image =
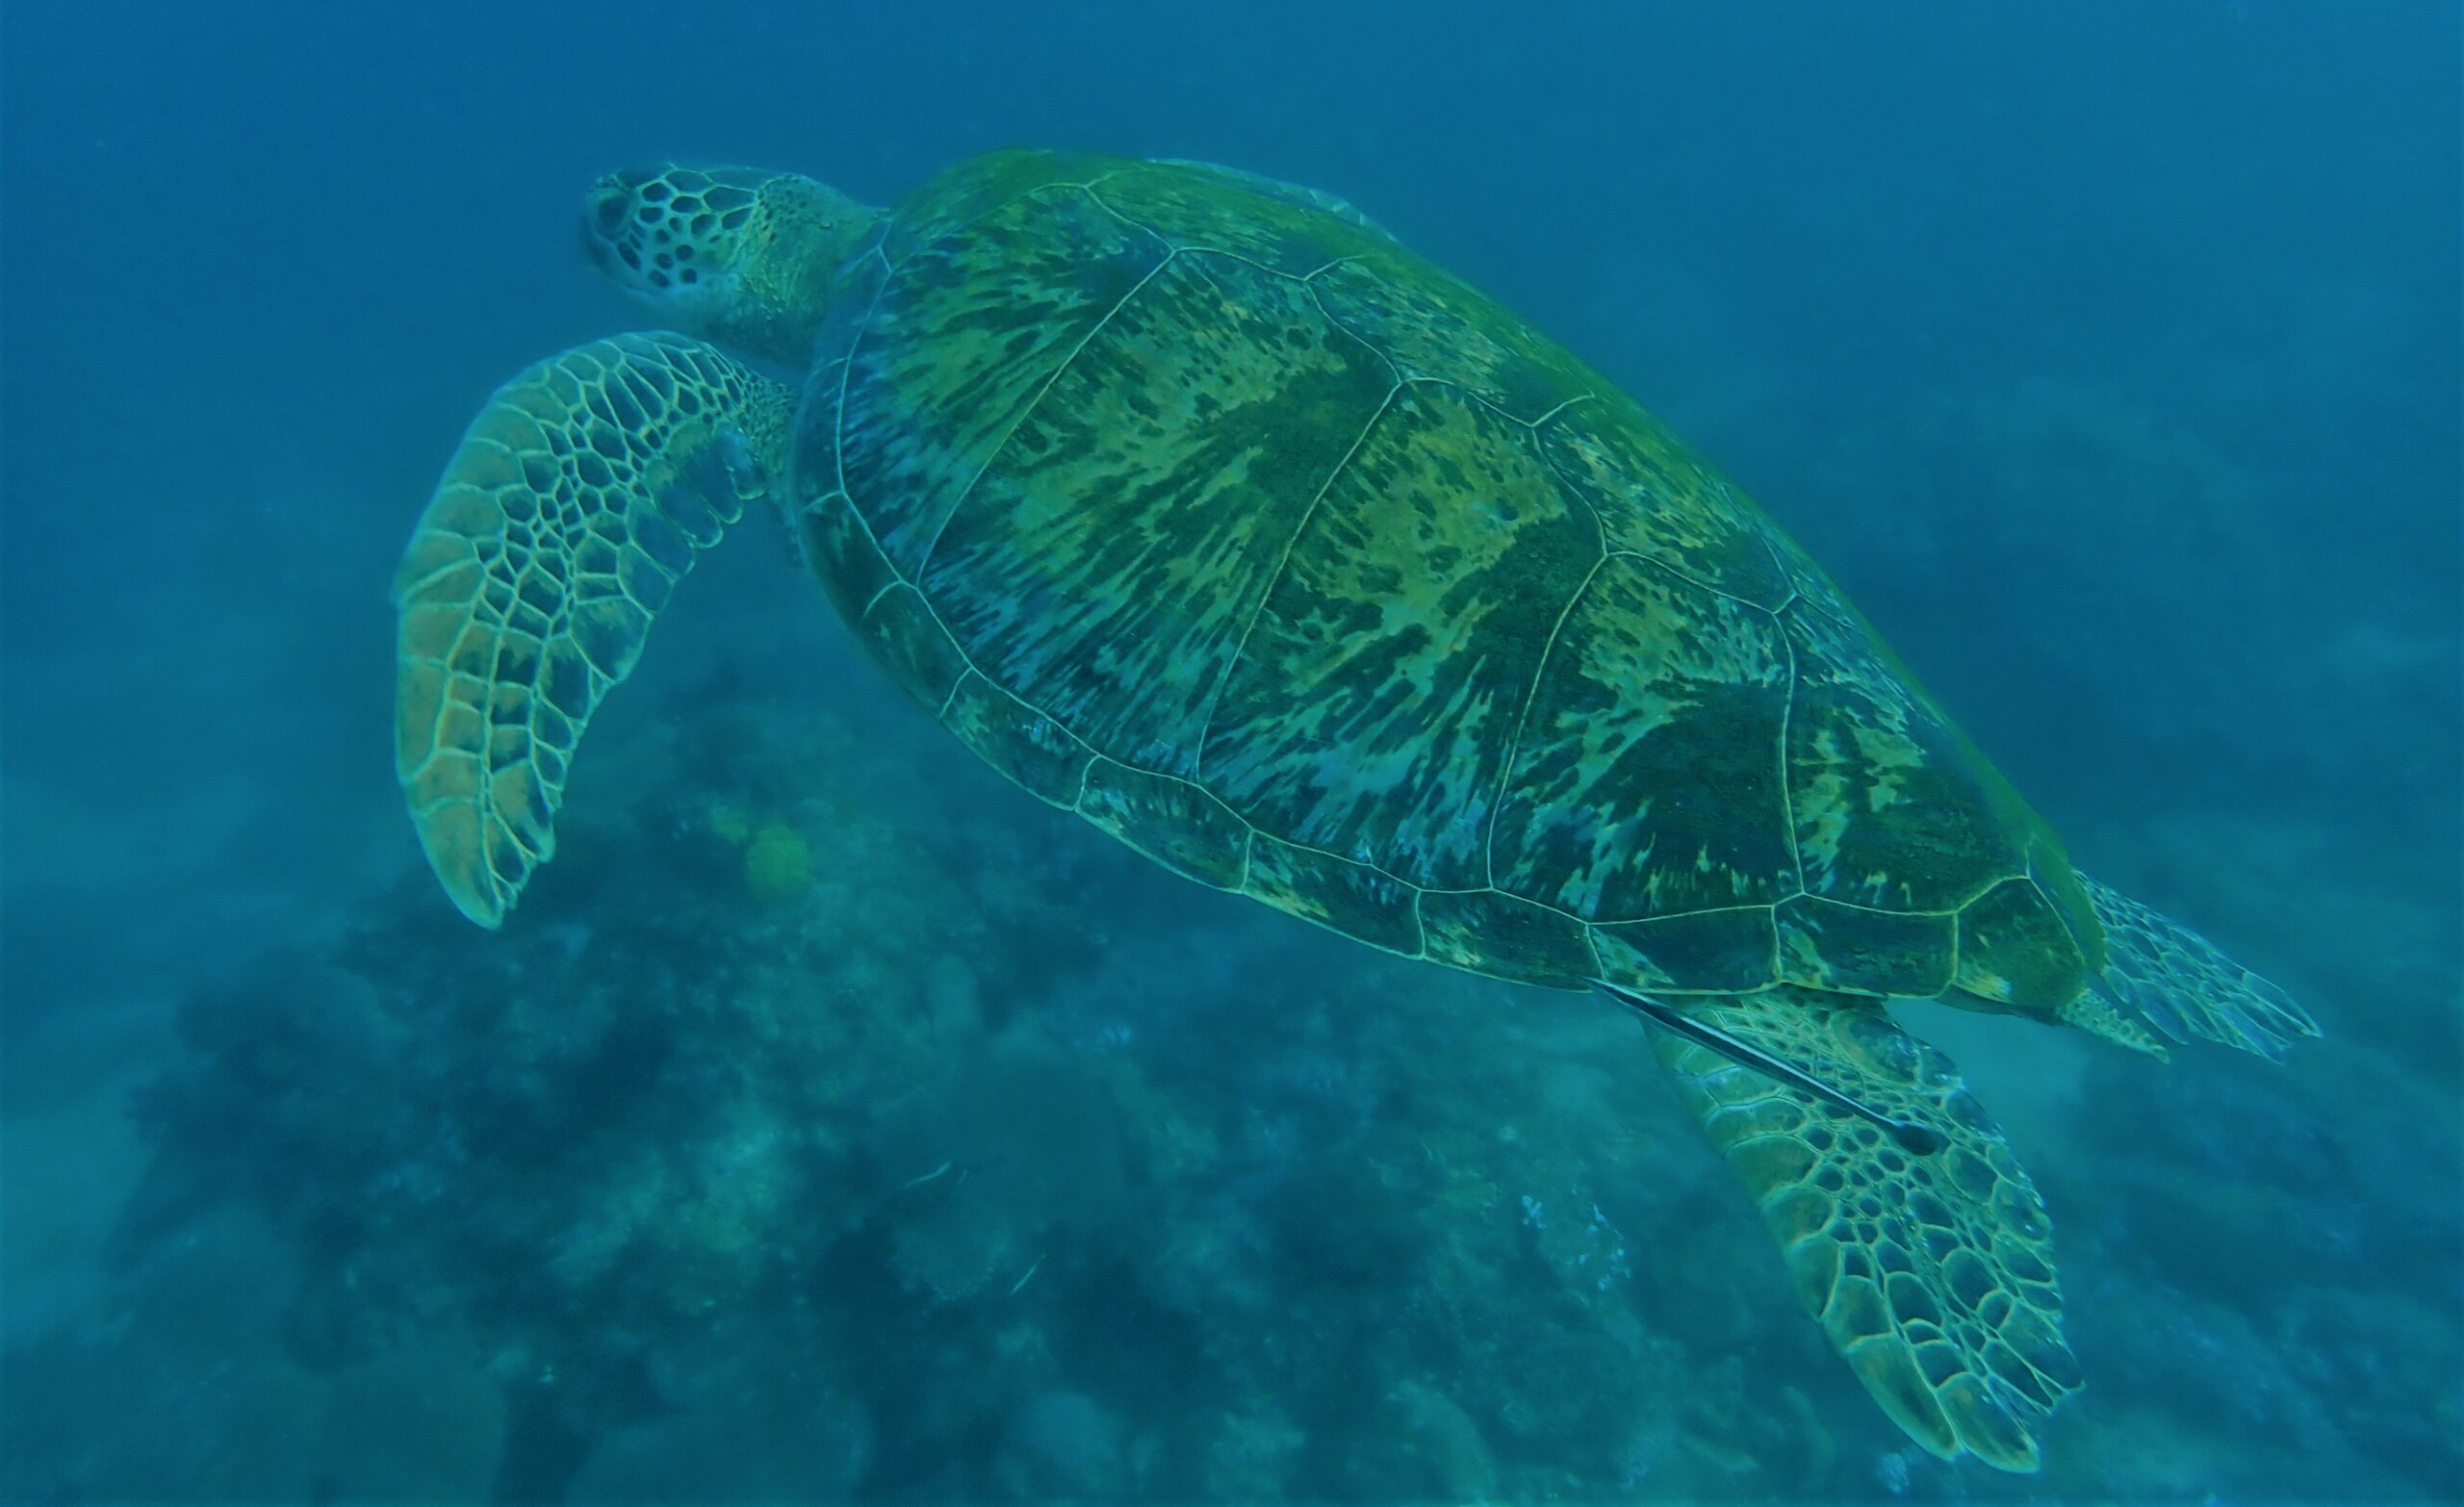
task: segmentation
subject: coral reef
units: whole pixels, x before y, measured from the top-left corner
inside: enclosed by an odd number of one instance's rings
[[[2289,1071],[2192,1053],[2166,1070],[2105,1052],[2031,1117],[2061,1135],[2024,1149],[2056,1213],[2089,1391],[2057,1426],[2039,1480],[1947,1466],[1905,1447],[1795,1310],[1776,1253],[1655,1072],[1635,1024],[1582,998],[1515,989],[1382,957],[1194,886],[1160,882],[1137,857],[1002,787],[954,750],[922,754],[808,711],[720,700],[595,754],[553,866],[501,934],[473,932],[410,879],[332,948],[279,951],[187,1002],[183,1059],[141,1095],[154,1169],[120,1223],[122,1280],[139,1287],[203,1223],[250,1221],[289,1288],[266,1324],[293,1363],[370,1407],[403,1375],[436,1377],[438,1456],[505,1499],[1424,1497],[1527,1500],[1643,1494],[1722,1499],[2429,1492],[2457,1469],[2451,1143],[2434,1093],[2363,1045],[2333,1038]],[[379,1490],[402,1446],[332,1456],[317,1488],[337,1498]],[[121,1480],[90,1461],[39,1482],[0,1469],[12,1496]]]

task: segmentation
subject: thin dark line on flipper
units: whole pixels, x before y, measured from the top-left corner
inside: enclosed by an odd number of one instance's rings
[[[1947,1137],[1930,1127],[1892,1117],[1858,1100],[1798,1067],[1758,1050],[1740,1040],[1664,1003],[1609,982],[1594,979],[1592,986],[1634,1011],[1652,1025],[1814,1097],[1818,1101],[1874,1124],[1912,1155],[1932,1155],[1947,1145]]]

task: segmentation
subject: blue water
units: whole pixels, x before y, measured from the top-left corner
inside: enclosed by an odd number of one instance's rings
[[[1383,5],[824,7],[139,5],[13,5],[0,28],[0,1498],[30,1501],[911,1497],[2443,1498],[2464,1492],[2464,1167],[2460,1167],[2458,21],[2440,3],[1791,7]],[[2056,1417],[2033,1478],[1923,1456],[1874,1409],[1797,1309],[1773,1248],[1624,1022],[1590,1003],[1408,965],[1177,881],[1000,782],[865,664],[767,524],[746,526],[691,577],[578,766],[563,855],[503,932],[468,928],[427,880],[390,773],[391,565],[460,428],[494,385],[534,358],[647,320],[576,256],[578,193],[608,166],[670,157],[788,166],[884,203],[969,154],[1017,143],[1216,160],[1334,191],[1591,359],[1714,457],[1810,548],[2095,873],[2183,918],[2300,995],[2326,1031],[2280,1066],[2194,1046],[2164,1067],[2012,1021],[1924,1015],[2007,1130],[2052,1209],[2084,1391]]]

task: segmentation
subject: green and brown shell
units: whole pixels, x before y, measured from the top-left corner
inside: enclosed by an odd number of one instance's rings
[[[1331,201],[1204,166],[1014,152],[970,162],[901,204],[842,273],[795,443],[802,537],[840,607],[911,690],[996,768],[1194,880],[1245,893],[1389,951],[1552,986],[1604,978],[1668,994],[1746,992],[1781,983],[1862,995],[1929,995],[1951,989],[2048,1015],[2104,963],[2094,914],[2055,837],[1914,682],[1828,580],[1752,501],[1582,361]]]

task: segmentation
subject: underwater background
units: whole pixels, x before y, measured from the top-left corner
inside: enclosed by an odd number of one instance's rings
[[[1120,4],[204,6],[13,3],[0,21],[0,1498],[14,1502],[894,1498],[2445,1499],[2464,1492],[2464,1184],[2459,971],[2458,16],[2450,4],[1886,5]],[[579,192],[607,167],[667,157],[794,167],[883,203],[968,154],[1017,143],[1216,160],[1336,192],[1578,350],[1709,453],[1811,550],[2094,871],[2292,988],[2325,1028],[2282,1064],[2190,1046],[2168,1066],[2007,1019],[1910,1011],[1964,1066],[2050,1205],[2085,1392],[2056,1418],[2036,1477],[1934,1461],[1898,1435],[1799,1311],[1775,1249],[1623,1017],[1601,1005],[1406,963],[1176,880],[994,777],[865,664],[766,523],[702,562],[577,763],[557,857],[501,933],[463,923],[423,867],[390,771],[392,565],[461,428],[496,382],[559,347],[648,322],[577,255]]]

